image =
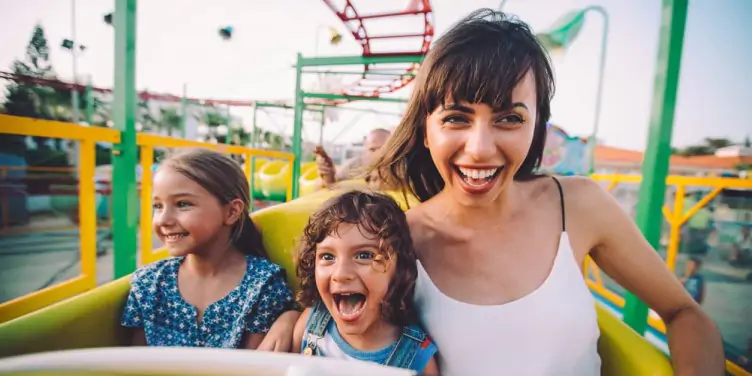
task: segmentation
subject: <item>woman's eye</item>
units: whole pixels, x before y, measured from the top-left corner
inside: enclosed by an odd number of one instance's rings
[[[163,205],[160,203],[153,203],[152,206],[153,209],[156,210],[162,209]]]
[[[175,205],[179,208],[186,208],[192,206],[192,204],[186,201],[180,201]]]
[[[445,117],[442,119],[442,123],[445,124],[467,124],[468,120],[463,116],[454,115],[450,115],[450,116]]]
[[[497,120],[497,122],[502,123],[511,123],[515,124],[524,123],[524,119],[519,115],[515,114],[511,114],[502,117]]]

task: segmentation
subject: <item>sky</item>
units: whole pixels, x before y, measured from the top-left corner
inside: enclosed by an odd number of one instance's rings
[[[137,27],[137,88],[180,95],[185,84],[190,97],[255,100],[293,99],[295,84],[294,62],[298,51],[306,56],[360,55],[361,48],[348,33],[337,47],[327,44],[327,28],[331,26],[344,33],[346,27],[322,1],[306,0],[139,0]],[[752,35],[752,0],[691,0],[689,8],[672,145],[678,147],[694,144],[706,137],[725,137],[741,143],[752,131],[746,111],[752,103],[752,80],[747,68],[752,60],[752,44],[744,37]],[[603,6],[610,17],[601,116],[597,139],[607,145],[638,150],[644,149],[651,109],[662,0],[507,0],[503,9],[530,24],[536,32],[543,31],[565,12],[595,4]],[[598,13],[589,13],[579,37],[563,55],[554,55],[557,90],[552,106],[552,121],[573,135],[588,136],[593,130],[603,18]],[[72,55],[58,46],[62,38],[72,38],[72,0],[0,0],[0,71],[9,71],[13,60],[22,58],[35,23],[43,25],[52,49],[52,63],[60,79],[72,79]],[[79,77],[90,77],[95,86],[111,87],[114,74],[114,30],[102,21],[102,16],[115,8],[113,0],[75,0],[76,39],[88,48],[77,59]],[[360,140],[373,127],[394,127],[400,118],[389,114],[371,115],[340,111],[338,119],[325,126],[324,138],[344,142]],[[471,11],[483,7],[498,8],[499,1],[475,0],[432,0],[435,36],[443,34],[452,24]],[[369,35],[419,31],[421,21],[416,17],[407,17],[394,21],[374,21],[368,25]],[[361,14],[405,9],[409,0],[352,1]],[[292,113],[281,110],[269,110],[258,117],[261,127],[292,129]],[[399,112],[405,105],[363,102],[348,106]],[[416,45],[414,40],[388,45],[374,43],[374,48],[398,50]],[[217,28],[231,24],[235,31],[231,42],[219,38]],[[306,124],[304,136],[318,140],[318,124]],[[250,121],[250,109],[232,109],[233,114]],[[409,86],[395,95],[407,98]],[[315,84],[307,79],[303,87]]]

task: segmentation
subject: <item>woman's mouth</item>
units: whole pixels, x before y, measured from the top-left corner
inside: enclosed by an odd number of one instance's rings
[[[333,293],[334,306],[336,309],[340,317],[345,321],[355,321],[360,318],[364,310],[366,301],[366,295],[361,293],[352,293],[348,292],[346,293]]]
[[[465,167],[454,165],[452,166],[459,176],[463,187],[468,193],[478,194],[488,192],[493,186],[495,181],[506,166],[477,168]]]

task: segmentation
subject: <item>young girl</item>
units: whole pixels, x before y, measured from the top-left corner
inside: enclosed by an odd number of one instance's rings
[[[306,308],[296,324],[293,337],[293,351],[300,351],[305,354],[368,361],[411,370],[435,376],[438,372],[434,358],[437,348],[426,334],[418,325],[412,301],[417,272],[416,261],[405,215],[392,198],[379,194],[353,191],[332,199],[311,217],[304,231],[297,269],[301,284],[298,302]]]
[[[171,156],[158,169],[153,180],[153,229],[172,257],[145,266],[134,272],[121,324],[134,329],[133,344],[155,346],[193,346],[255,349],[280,313],[292,308],[293,300],[283,269],[268,260],[261,241],[261,235],[249,217],[249,186],[239,165],[224,155],[204,149],[194,149]]]

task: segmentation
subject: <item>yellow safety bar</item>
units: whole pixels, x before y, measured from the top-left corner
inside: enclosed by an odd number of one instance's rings
[[[95,142],[120,143],[120,132],[111,129],[88,127],[59,122],[4,115],[0,115],[0,133],[27,136],[74,139],[80,142],[79,163],[80,167],[79,192],[80,244],[81,275],[71,279],[0,304],[0,323],[25,314],[96,287],[96,222],[94,173],[95,169]]]

